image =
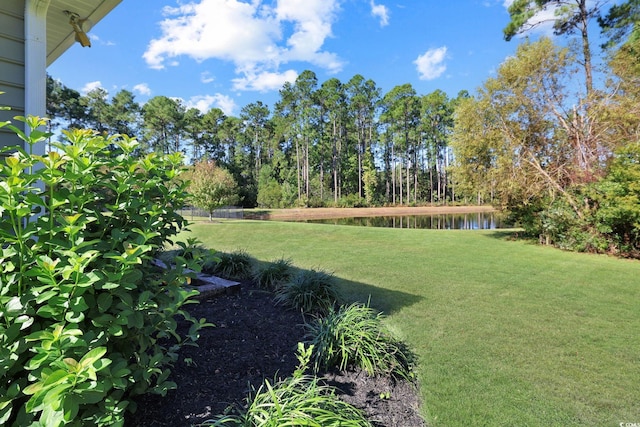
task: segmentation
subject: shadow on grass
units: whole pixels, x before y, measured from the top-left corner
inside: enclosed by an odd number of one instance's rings
[[[370,307],[383,313],[386,315],[390,315],[404,308],[412,305],[421,301],[423,297],[405,292],[383,288],[360,282],[349,280],[335,276],[340,293],[344,303],[360,302],[364,304],[369,303]],[[255,269],[271,264],[267,261],[261,261],[251,258]],[[295,266],[291,266],[292,276],[305,271],[310,271],[311,269],[305,269]],[[328,270],[320,269],[312,269],[317,271],[321,270],[331,274]]]
[[[511,229],[497,229],[483,234],[484,236],[504,241],[525,241],[523,242],[536,241],[531,236],[527,235],[523,229],[517,228]]]
[[[254,210],[244,212],[244,219],[265,220],[269,219],[270,217],[271,211],[267,209],[252,209]]]
[[[385,314],[390,315],[404,308],[419,302],[424,298],[421,296],[371,285],[366,283],[358,282],[334,276],[343,303],[349,304],[355,302],[367,304],[372,308]],[[158,259],[169,266],[173,263],[173,258],[179,255],[183,255],[184,250],[173,248],[166,250],[159,254]],[[249,270],[256,271],[272,263],[258,260],[245,254],[243,256],[248,258],[250,266]],[[244,275],[240,277],[232,276],[228,277],[222,272],[207,271],[207,273],[216,275],[229,280],[252,280],[253,273]],[[291,277],[309,270],[321,271],[334,275],[330,271],[322,269],[304,269],[291,265]],[[225,253],[213,251],[215,258],[210,260],[214,264],[222,262]],[[201,255],[210,250],[199,245],[195,247],[190,247],[188,252],[195,251],[202,251]],[[239,252],[234,252],[231,258],[237,258]],[[215,269],[215,265],[208,267]]]
[[[365,304],[369,303],[370,307],[383,313],[386,315],[390,315],[404,308],[408,307],[421,301],[424,297],[404,292],[383,288],[359,282],[338,278],[343,297],[347,303],[352,302],[360,302]]]

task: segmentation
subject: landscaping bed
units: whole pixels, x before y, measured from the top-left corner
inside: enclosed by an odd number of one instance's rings
[[[198,347],[186,347],[181,350],[180,360],[172,370],[171,379],[179,386],[164,397],[153,395],[142,396],[137,399],[138,411],[127,416],[127,426],[188,426],[198,424],[243,405],[248,394],[259,387],[265,379],[272,380],[291,376],[298,362],[295,353],[297,343],[303,339],[305,320],[301,314],[274,304],[273,294],[256,288],[250,283],[243,283],[240,293],[220,295],[205,298],[198,304],[188,306],[187,310],[197,318],[205,318],[216,326],[202,330]],[[377,427],[387,426],[421,427],[425,425],[419,414],[419,402],[418,391],[415,385],[382,377],[372,378],[361,372],[337,372],[326,375],[328,384],[336,388],[338,396],[364,411]]]

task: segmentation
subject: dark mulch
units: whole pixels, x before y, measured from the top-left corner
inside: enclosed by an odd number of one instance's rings
[[[301,314],[274,305],[272,294],[256,289],[250,283],[243,283],[241,292],[231,295],[221,295],[202,300],[200,304],[187,306],[189,312],[196,318],[205,318],[216,326],[202,331],[197,347],[186,347],[181,350],[180,360],[172,369],[171,380],[177,383],[179,389],[169,392],[165,398],[155,395],[145,395],[137,399],[138,408],[136,413],[127,415],[127,426],[189,426],[203,422],[234,407],[241,407],[250,391],[258,388],[265,378],[272,380],[291,375],[297,364],[295,350],[304,333]],[[419,416],[419,404],[418,391],[414,385],[383,378],[371,378],[361,372],[326,373],[327,382],[337,388],[337,394],[346,401],[363,410],[378,427],[424,427],[425,423]]]

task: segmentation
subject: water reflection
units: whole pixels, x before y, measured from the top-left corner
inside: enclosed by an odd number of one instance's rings
[[[507,223],[501,214],[493,212],[477,212],[479,213],[453,214],[421,215],[399,216],[359,217],[326,219],[308,220],[302,222],[342,225],[377,227],[398,228],[429,229],[451,229],[470,230],[511,228],[511,225]]]

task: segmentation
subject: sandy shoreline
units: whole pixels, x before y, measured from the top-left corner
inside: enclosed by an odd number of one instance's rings
[[[457,214],[495,211],[494,207],[486,206],[428,206],[424,207],[387,207],[365,208],[307,208],[285,209],[246,210],[244,214],[245,218],[250,219],[262,219],[283,220],[306,219],[342,218],[353,217],[393,216],[406,215],[424,215],[447,214]]]

